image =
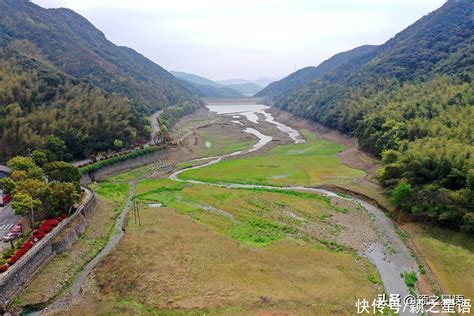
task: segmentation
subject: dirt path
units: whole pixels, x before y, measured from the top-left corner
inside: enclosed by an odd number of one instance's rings
[[[154,113],[150,116],[151,122],[152,131],[151,134],[151,141],[152,143],[156,143],[157,139],[156,136],[160,131],[160,127],[157,120],[158,116],[164,111],[161,110]]]
[[[132,205],[132,202],[136,192],[136,181],[131,181],[129,194],[125,206],[124,206],[120,215],[115,224],[115,233],[109,240],[106,246],[90,261],[77,278],[68,293],[42,310],[40,311],[28,313],[31,315],[39,315],[43,313],[48,313],[66,306],[71,300],[79,296],[82,290],[82,286],[89,276],[92,271],[104,257],[108,255],[116,246],[125,234],[125,222]]]

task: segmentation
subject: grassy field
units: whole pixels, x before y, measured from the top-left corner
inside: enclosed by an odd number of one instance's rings
[[[414,224],[407,226],[407,229],[411,234],[412,239],[422,257],[433,271],[444,290],[448,292],[443,294],[461,294],[469,298],[474,298],[474,244],[472,241],[472,237],[465,234],[439,228],[429,228]]]
[[[43,306],[62,293],[71,286],[75,278],[80,272],[83,267],[104,247],[107,242],[116,219],[125,202],[128,192],[128,185],[117,186],[112,189],[110,185],[106,184],[103,188],[101,185],[95,187],[98,196],[96,210],[90,223],[85,233],[70,251],[55,257],[38,275],[28,287],[15,301],[15,305],[21,307],[26,305],[31,306]]]
[[[321,230],[326,231],[337,231],[337,225],[332,225],[328,220],[333,214],[347,212],[347,209],[339,208],[331,204],[329,199],[321,195],[280,190],[240,190],[223,188],[204,185],[189,185],[166,179],[161,180],[146,180],[139,183],[137,189],[137,196],[140,201],[150,203],[159,203],[180,213],[185,214],[227,236],[253,246],[266,246],[275,241],[285,239],[289,236],[294,239],[311,240],[317,243],[324,238],[307,232],[303,224],[310,222]]]
[[[333,248],[304,238],[305,231],[300,220],[287,216],[282,216],[282,211],[289,209],[300,218],[313,222],[324,222],[328,214],[342,212],[336,209],[325,199],[318,196],[304,198],[280,192],[257,192],[246,190],[231,190],[198,185],[190,186],[157,180],[141,182],[138,187],[141,201],[149,200],[167,203],[169,207],[157,208],[142,208],[142,226],[137,226],[130,220],[125,238],[118,247],[98,268],[95,277],[99,295],[92,298],[93,303],[87,304],[93,313],[132,314],[143,313],[158,314],[165,313],[180,314],[202,312],[213,314],[254,314],[260,312],[287,311],[302,314],[326,313],[353,314],[354,302],[360,297],[374,298],[381,291],[380,286],[373,283],[378,281],[377,271],[366,261],[360,258],[351,251]],[[195,205],[219,207],[223,213],[201,209]],[[256,219],[258,214],[259,221],[250,222],[249,218]]]
[[[236,135],[227,131],[222,131],[216,130],[216,127],[209,127],[207,128],[198,130],[197,132],[202,139],[202,143],[196,148],[194,152],[196,156],[201,157],[207,157],[221,155],[243,150],[251,148],[256,142],[256,140],[250,138],[244,137],[239,138],[241,139],[236,139]]]
[[[336,183],[349,178],[360,177],[366,174],[362,171],[353,169],[341,164],[336,154],[344,150],[344,145],[316,139],[313,134],[306,132],[305,137],[308,143],[277,146],[268,152],[258,156],[242,159],[227,160],[205,168],[186,171],[179,177],[183,179],[191,179],[209,182],[223,182],[268,184],[281,186],[288,185],[317,185],[323,183]]]
[[[344,238],[345,222],[361,217],[357,206],[338,202],[316,194],[281,190],[256,190],[230,189],[205,185],[191,185],[167,179],[147,179],[137,182],[137,198],[141,206],[141,226],[136,225],[133,219],[129,220],[125,237],[118,246],[97,268],[78,304],[68,308],[68,314],[149,314],[164,315],[205,314],[248,315],[287,312],[308,315],[317,313],[351,315],[354,311],[354,303],[359,297],[373,298],[383,291],[377,271],[368,261],[358,256]],[[122,184],[106,182],[96,189],[110,199],[118,200],[127,190]],[[364,231],[370,231],[370,217],[357,224]],[[160,202],[162,207],[149,207]]]
[[[108,178],[108,182],[126,182],[143,177],[152,173],[158,169],[155,166],[151,165],[147,165],[145,166],[136,168],[126,172],[118,174],[118,175]]]

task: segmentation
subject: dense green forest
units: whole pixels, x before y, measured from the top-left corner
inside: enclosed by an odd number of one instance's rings
[[[102,90],[82,81],[70,77],[57,71],[49,66],[8,49],[0,49],[0,133],[1,137],[0,158],[4,160],[9,157],[26,153],[28,149],[47,148],[48,136],[54,135],[64,142],[67,154],[63,159],[70,160],[75,157],[86,157],[95,152],[102,152],[111,149],[116,149],[113,144],[116,139],[121,140],[126,148],[141,140],[145,140],[148,136],[144,129],[146,122],[141,116],[133,112],[129,100],[125,97],[107,94]]]
[[[472,1],[449,1],[439,9],[424,17],[385,43],[366,53],[347,61],[335,69],[323,72],[316,80],[309,79],[304,85],[290,90],[286,96],[279,98],[270,93],[266,96],[280,107],[357,137],[361,146],[365,149],[381,156],[385,165],[379,176],[382,183],[390,194],[393,204],[423,219],[430,219],[468,231],[474,231],[474,93],[472,80],[474,76],[474,57],[472,11],[474,5]],[[278,84],[291,87],[292,81],[286,77]]]
[[[109,93],[120,94],[128,97],[133,105],[145,113],[188,100],[192,95],[177,79],[161,67],[129,48],[117,46],[106,39],[105,35],[84,18],[71,10],[62,8],[58,9],[44,9],[26,0],[0,0],[0,47],[7,47],[17,40],[26,40],[52,64],[62,71],[77,78],[88,80],[94,85],[103,89]]]
[[[46,149],[51,139],[57,140],[64,149],[63,159],[68,160],[88,157],[97,153],[132,147],[149,139],[144,117],[157,109],[188,103],[199,104],[191,90],[186,88],[167,71],[129,48],[119,47],[108,41],[105,36],[84,18],[67,9],[44,9],[26,0],[0,0],[0,163],[18,154],[23,155],[35,149]]]

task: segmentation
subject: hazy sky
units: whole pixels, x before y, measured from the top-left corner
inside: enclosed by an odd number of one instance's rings
[[[446,0],[32,0],[43,7],[66,7],[72,9],[85,17],[106,34],[108,39],[119,45],[129,46],[169,70],[185,71],[215,79],[241,78],[254,79],[262,76],[274,78],[282,77],[302,67],[318,64],[336,53],[365,44],[381,44],[397,33],[423,16],[441,6]]]

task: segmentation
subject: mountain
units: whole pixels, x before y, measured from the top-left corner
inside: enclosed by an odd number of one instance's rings
[[[191,91],[164,69],[129,48],[116,46],[106,39],[104,35],[85,19],[72,11],[65,9],[45,9],[25,0],[0,0],[0,92],[0,162],[19,154],[25,154],[31,150],[48,148],[52,142],[63,151],[60,156],[67,160],[84,158],[97,153],[131,147],[147,141],[149,137],[146,127],[145,115],[163,107],[198,102]]]
[[[67,74],[80,79],[88,80],[94,85],[103,89],[107,92],[127,96],[140,111],[148,113],[164,107],[182,102],[191,98],[193,94],[182,86],[180,82],[164,69],[133,50],[129,48],[117,46],[106,39],[103,33],[95,28],[88,20],[68,9],[44,9],[26,0],[0,0],[0,47],[7,47],[14,44],[19,40],[28,42],[28,46],[42,54],[48,62]]]
[[[237,91],[244,95],[249,97],[254,95],[262,89],[262,87],[254,83],[244,83],[242,84],[230,84],[226,86],[226,87]]]
[[[261,97],[265,97],[271,100],[277,100],[285,96],[289,93],[302,87],[306,84],[317,79],[318,79],[336,69],[342,65],[354,59],[365,55],[369,59],[377,48],[377,46],[365,45],[346,52],[340,53],[323,62],[318,67],[309,67],[303,68],[288,76],[279,81],[271,83],[264,89],[257,93],[256,96]]]
[[[183,81],[187,84],[192,86],[192,88],[196,90],[197,94],[202,97],[221,98],[228,98],[243,97],[244,95],[236,89],[222,85],[211,80],[197,75],[181,72],[172,71],[171,73],[178,79]]]
[[[215,87],[221,87],[223,86],[209,79],[196,75],[183,72],[171,71],[169,72],[176,77],[176,78],[181,79],[193,84],[204,85]]]
[[[239,79],[234,79],[220,80],[216,82],[222,85],[239,85],[243,84],[252,83],[257,85],[261,87],[265,87],[270,83],[275,81],[275,79],[268,78],[264,77],[262,77],[255,80]]]
[[[252,82],[264,88],[268,86],[271,83],[278,80],[278,79],[273,78],[261,77],[257,79]]]
[[[343,63],[336,62],[322,72],[322,66],[335,61],[336,56],[317,67],[304,69],[256,94],[273,99],[276,106],[357,137],[362,148],[381,156],[384,166],[379,175],[379,179],[391,196],[391,203],[423,220],[430,220],[468,231],[474,231],[474,123],[474,82],[474,28],[472,22],[474,2],[465,0],[452,0],[446,2],[442,7],[425,16],[380,46],[371,46],[367,52],[345,57]],[[286,95],[279,94],[278,89],[286,89]]]

